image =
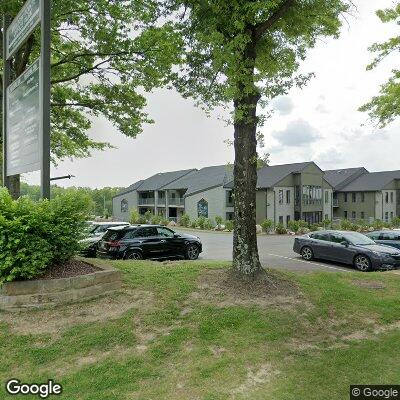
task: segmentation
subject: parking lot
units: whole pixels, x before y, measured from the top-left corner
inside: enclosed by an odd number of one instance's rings
[[[345,272],[354,270],[349,266],[322,261],[317,260],[309,262],[302,260],[302,258],[292,250],[294,237],[285,235],[258,235],[258,244],[260,259],[263,266],[277,268],[294,271],[338,271]],[[199,258],[206,260],[232,260],[232,234],[223,232],[206,232],[197,230],[193,231],[185,229],[182,232],[198,236],[202,240],[203,246],[203,252]]]

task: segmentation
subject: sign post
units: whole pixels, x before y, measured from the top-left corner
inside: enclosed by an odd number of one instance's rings
[[[27,0],[20,11],[11,23],[4,16],[3,25],[3,55],[4,67],[3,90],[3,181],[5,186],[9,188],[9,176],[37,170],[41,170],[41,198],[50,198],[50,0]],[[35,61],[19,76],[11,83],[10,68],[10,60],[29,37],[40,21],[41,27],[41,51],[39,59]]]

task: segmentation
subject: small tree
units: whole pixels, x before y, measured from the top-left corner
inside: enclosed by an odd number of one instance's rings
[[[267,233],[269,233],[273,228],[274,223],[273,222],[271,219],[265,219],[261,224],[262,229]]]
[[[130,221],[128,221],[132,224],[138,224],[140,219],[140,217],[139,213],[136,209],[132,209],[130,215]]]
[[[181,217],[179,221],[179,224],[184,227],[189,227],[190,225],[190,216],[188,214],[184,213]]]

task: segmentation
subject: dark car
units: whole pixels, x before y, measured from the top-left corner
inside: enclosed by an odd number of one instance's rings
[[[126,222],[92,222],[88,228],[88,233],[86,238],[80,241],[81,247],[80,254],[85,257],[95,257],[98,245],[100,241],[109,228],[113,227],[122,226],[129,226],[130,224]]]
[[[192,235],[177,233],[164,226],[154,225],[137,225],[135,226],[110,228],[103,237],[99,244],[97,251],[97,256],[101,258],[138,260],[146,258],[156,259],[169,258],[183,258],[191,260],[197,259],[202,250],[202,244],[199,238]]]
[[[398,249],[400,249],[400,231],[392,230],[386,230],[382,231],[376,231],[366,234],[369,238],[373,240],[377,243],[386,245],[394,247]]]
[[[319,231],[295,238],[293,250],[301,255],[304,260],[311,260],[314,258],[328,260],[352,265],[357,269],[364,272],[372,270],[385,269],[392,269],[400,267],[400,251],[388,246],[375,243],[374,241],[361,233],[342,231]]]

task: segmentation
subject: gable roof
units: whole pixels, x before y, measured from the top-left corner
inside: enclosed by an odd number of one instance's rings
[[[113,197],[113,198],[118,197],[122,195],[126,194],[138,189],[140,186],[140,185],[145,181],[141,180],[134,183],[128,187],[122,190],[114,196]]]
[[[351,168],[341,169],[329,170],[325,171],[325,179],[335,190],[339,190],[348,184],[362,175],[369,172],[363,167],[359,167],[355,168]]]
[[[351,182],[339,191],[345,192],[362,191],[380,191],[391,182],[395,179],[400,179],[400,169],[395,171],[387,171],[368,173],[362,175],[355,180]]]
[[[143,182],[138,189],[141,191],[151,191],[158,190],[175,181],[196,170],[194,169],[187,169],[189,170],[171,171],[173,172],[158,173],[143,181]]]
[[[299,173],[305,169],[308,165],[315,164],[312,162],[305,162],[301,163],[286,164],[271,166],[266,166],[258,170],[257,188],[267,188],[274,187],[276,184],[287,176],[293,173]]]
[[[187,189],[185,197],[214,187],[223,186],[231,180],[233,179],[233,166],[222,165],[216,166],[206,167],[175,181],[162,188],[165,189]]]

